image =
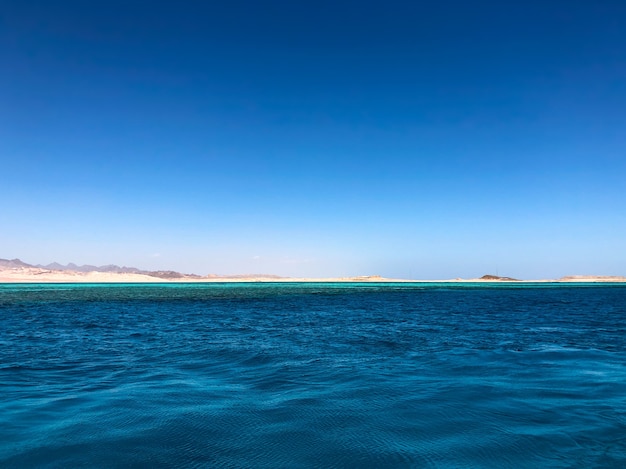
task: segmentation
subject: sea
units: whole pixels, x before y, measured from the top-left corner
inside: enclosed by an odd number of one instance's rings
[[[0,468],[54,467],[317,468],[622,468],[626,467],[626,286],[622,284],[348,283],[201,283],[188,284],[0,284]]]

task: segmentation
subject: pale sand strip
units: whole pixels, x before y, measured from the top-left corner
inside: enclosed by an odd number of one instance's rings
[[[366,282],[399,283],[415,282],[422,283],[505,283],[518,284],[522,283],[553,282],[571,283],[580,282],[597,282],[626,283],[626,277],[608,276],[570,276],[554,280],[543,279],[539,280],[496,280],[474,279],[419,280],[395,279],[384,278],[379,276],[344,277],[328,278],[300,278],[248,277],[220,277],[214,276],[165,279],[143,274],[123,273],[59,271],[28,267],[30,268],[13,268],[0,270],[0,283],[226,283],[235,283],[258,282],[270,283],[287,282]]]

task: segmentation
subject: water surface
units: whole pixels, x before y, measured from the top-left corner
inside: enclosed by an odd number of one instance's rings
[[[266,284],[0,285],[0,467],[152,466],[163,467],[626,467],[626,287],[622,285],[349,284],[311,284]]]

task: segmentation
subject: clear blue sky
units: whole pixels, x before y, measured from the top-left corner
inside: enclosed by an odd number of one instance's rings
[[[0,6],[0,201],[0,257],[18,257],[28,262],[112,263],[199,273],[271,273],[294,276],[381,275],[392,277],[434,278],[471,277],[489,273],[527,278],[582,274],[626,275],[626,2],[620,1],[318,1],[52,1],[7,0]]]

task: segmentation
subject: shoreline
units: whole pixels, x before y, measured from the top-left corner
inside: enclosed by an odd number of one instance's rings
[[[31,283],[36,284],[73,284],[108,283],[114,284],[131,283],[152,283],[171,284],[190,283],[201,284],[224,283],[426,283],[441,283],[458,284],[469,283],[492,284],[505,284],[509,285],[520,284],[554,283],[565,284],[590,283],[626,283],[626,277],[610,276],[569,276],[558,279],[543,279],[523,280],[474,278],[470,279],[459,278],[438,280],[404,279],[385,278],[378,276],[338,277],[322,278],[307,277],[299,278],[293,277],[225,276],[166,278],[156,277],[144,274],[124,273],[60,271],[54,271],[39,269],[9,269],[0,271],[0,283],[7,284]]]
[[[234,274],[226,275],[208,274],[203,276],[195,274],[187,274],[169,270],[148,271],[130,267],[122,267],[115,265],[96,266],[88,265],[79,266],[72,263],[65,265],[54,263],[45,266],[30,264],[17,259],[0,259],[0,283],[6,284],[17,283],[33,283],[40,284],[51,283],[76,284],[113,283],[163,283],[323,283],[438,283],[461,284],[465,283],[506,284],[567,283],[626,283],[626,276],[594,275],[569,275],[554,279],[523,279],[487,274],[479,278],[423,279],[388,278],[377,275],[368,275],[333,277],[284,277],[263,273]]]

